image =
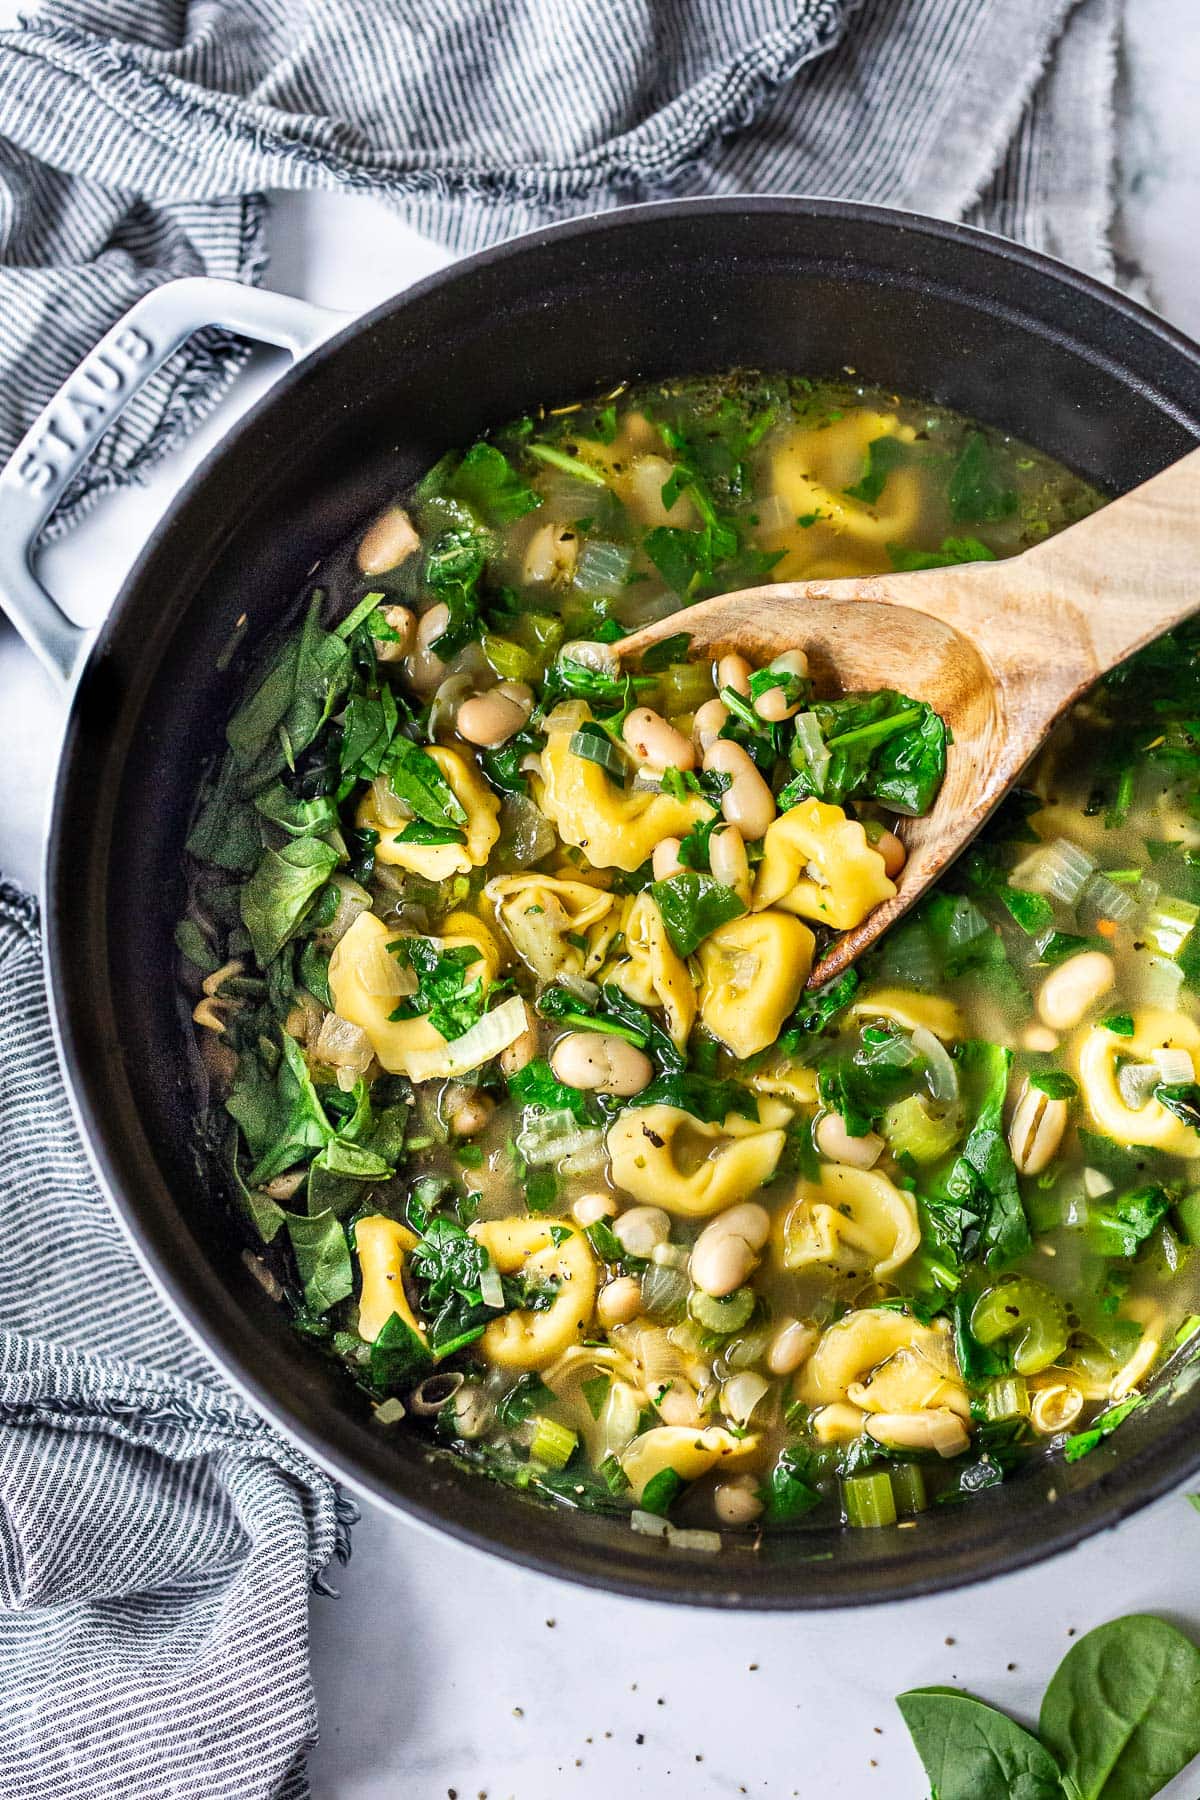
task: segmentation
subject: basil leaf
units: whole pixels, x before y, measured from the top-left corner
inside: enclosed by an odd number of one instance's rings
[[[468,824],[467,814],[434,758],[406,737],[396,737],[388,753],[386,769],[394,793],[416,816],[431,825],[464,827]]]
[[[352,1266],[345,1232],[340,1222],[332,1213],[326,1212],[313,1217],[289,1214],[286,1223],[307,1306],[314,1313],[322,1313],[353,1292]]]
[[[268,849],[263,854],[252,876],[242,889],[240,905],[242,920],[249,935],[258,961],[264,967],[277,956],[298,925],[311,897],[323,886],[339,861],[338,852],[321,838],[304,837],[286,844],[280,850]]]
[[[938,1800],[1063,1800],[1063,1787],[1053,1758],[1036,1738],[1002,1713],[953,1688],[913,1689],[897,1697],[897,1703]]]
[[[1098,1627],[1073,1645],[1049,1683],[1042,1704],[1038,1730],[1044,1742],[1058,1760],[1071,1793],[1084,1800],[1142,1800],[1160,1790],[1200,1752],[1200,1650],[1167,1622],[1145,1615],[1132,1615]]]
[[[667,934],[678,955],[688,957],[702,940],[723,924],[741,916],[748,910],[734,890],[723,885],[709,874],[684,869],[680,874],[652,884],[650,891],[660,911]]]

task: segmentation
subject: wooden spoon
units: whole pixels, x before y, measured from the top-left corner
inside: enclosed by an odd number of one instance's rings
[[[931,813],[897,826],[908,853],[893,896],[833,943],[808,980],[813,988],[838,975],[916,902],[976,834],[1070,704],[1103,674],[1200,608],[1200,454],[1199,448],[1149,481],[1068,529],[1014,558],[856,579],[778,583],[716,597],[669,616],[619,642],[621,660],[635,660],[661,638],[689,633],[694,657],[715,658],[735,650],[759,666],[788,649],[803,648],[819,689],[851,691],[891,687],[931,704],[953,730],[946,777]]]

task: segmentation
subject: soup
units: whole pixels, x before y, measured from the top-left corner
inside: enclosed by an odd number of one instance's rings
[[[1084,1455],[1142,1401],[1154,1370],[1196,1326],[1200,1132],[1195,989],[1200,985],[1200,680],[1188,631],[1147,649],[1076,706],[990,827],[930,897],[853,970],[820,989],[805,986],[822,949],[895,890],[906,819],[929,810],[952,749],[941,719],[903,686],[848,696],[814,689],[801,642],[765,669],[693,662],[680,635],[626,667],[621,639],[694,599],[775,580],[848,575],[1006,556],[1086,514],[1102,497],[1039,453],[941,409],[858,386],[737,372],[637,387],[526,418],[443,460],[319,570],[293,621],[253,664],[189,833],[188,905],[177,935],[197,1039],[204,1139],[255,1242],[247,1260],[305,1337],[342,1363],[386,1430],[413,1430],[500,1481],[712,1549],[720,1530],[880,1524],[1008,1478],[1032,1455]]]

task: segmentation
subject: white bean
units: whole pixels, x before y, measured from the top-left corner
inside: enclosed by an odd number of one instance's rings
[[[634,1276],[622,1276],[608,1283],[599,1293],[596,1303],[597,1320],[604,1329],[631,1322],[642,1310],[642,1291],[640,1281]]]
[[[905,846],[899,837],[888,828],[881,828],[876,836],[870,839],[871,845],[883,858],[885,875],[890,879],[894,879],[902,870],[907,859],[907,852]]]
[[[1115,970],[1112,958],[1100,951],[1088,951],[1070,958],[1051,971],[1042,984],[1037,997],[1037,1011],[1043,1024],[1055,1031],[1069,1030],[1080,1022],[1095,1003],[1114,986]]]
[[[600,1193],[588,1193],[578,1197],[572,1205],[572,1214],[578,1224],[585,1228],[596,1223],[601,1219],[614,1217],[617,1212],[617,1202],[612,1195]]]
[[[754,702],[754,709],[758,716],[771,723],[781,722],[795,715],[800,709],[802,703],[800,699],[789,703],[786,696],[786,687],[782,686],[767,688]],[[784,653],[774,658],[767,667],[769,673],[777,673],[783,677],[791,676],[806,677],[808,672],[808,658],[802,650]]]
[[[705,1227],[692,1248],[690,1270],[693,1284],[717,1299],[733,1292],[744,1283],[757,1264],[759,1254],[766,1242],[770,1231],[770,1216],[763,1207],[753,1202],[745,1202],[728,1209]]]
[[[572,1087],[622,1096],[632,1096],[648,1086],[653,1076],[653,1065],[645,1053],[622,1038],[612,1034],[584,1031],[568,1033],[558,1040],[551,1053],[550,1062],[556,1078]]]
[[[665,1424],[689,1428],[702,1424],[702,1415],[696,1391],[685,1381],[673,1380],[665,1393],[655,1403],[660,1417]]]
[[[470,1137],[476,1135],[486,1127],[496,1108],[491,1098],[479,1088],[452,1084],[445,1091],[442,1108],[444,1119],[452,1135],[459,1137]]]
[[[767,1349],[765,1361],[769,1372],[778,1376],[790,1375],[805,1361],[817,1344],[820,1334],[816,1326],[794,1319],[787,1319],[780,1324]]]
[[[622,739],[637,760],[653,772],[660,773],[668,767],[689,771],[695,767],[696,755],[692,743],[657,712],[647,707],[639,707],[630,712],[622,724]]]
[[[823,1114],[815,1127],[814,1138],[818,1150],[831,1161],[863,1169],[871,1169],[885,1149],[884,1139],[872,1131],[857,1137],[850,1134],[841,1115],[831,1112]]]
[[[735,825],[726,825],[713,833],[709,841],[710,870],[715,879],[735,892],[745,905],[749,904],[751,887],[749,866],[743,837]]]
[[[423,613],[417,625],[414,645],[406,661],[408,679],[417,692],[427,692],[439,685],[445,674],[446,665],[431,647],[447,629],[450,619],[450,608],[444,603],[439,603]]]
[[[652,854],[652,873],[655,881],[664,881],[682,872],[683,866],[679,858],[681,840],[676,837],[668,837],[661,840],[656,844]]]
[[[752,1476],[744,1475],[718,1484],[714,1490],[713,1499],[714,1511],[719,1522],[728,1526],[737,1526],[753,1523],[763,1512],[763,1503],[756,1490],[757,1484]]]
[[[1068,1103],[1063,1099],[1053,1099],[1035,1087],[1027,1085],[1014,1112],[1009,1133],[1009,1146],[1018,1174],[1037,1175],[1044,1171],[1056,1155],[1064,1135],[1068,1116]]]
[[[453,1398],[452,1405],[454,1428],[457,1435],[469,1441],[483,1436],[492,1422],[494,1411],[491,1402],[480,1386],[468,1383]]]
[[[670,1217],[663,1209],[646,1205],[631,1207],[617,1218],[613,1227],[614,1234],[628,1255],[649,1258],[657,1246],[666,1242],[670,1233]]]
[[[378,662],[388,663],[401,661],[411,653],[416,630],[416,615],[406,606],[397,604],[386,606],[380,609],[384,621],[397,636],[393,639],[373,639],[374,653]]]
[[[897,1448],[932,1449],[945,1459],[959,1454],[969,1446],[968,1433],[961,1419],[947,1408],[931,1408],[916,1413],[872,1414],[865,1421],[866,1432],[877,1441]]]
[[[399,507],[393,507],[378,517],[368,529],[359,543],[356,553],[357,567],[362,574],[369,576],[385,573],[399,566],[419,548],[420,539],[406,511]]]
[[[524,1032],[500,1052],[499,1061],[501,1072],[506,1076],[517,1073],[538,1055],[538,1036],[536,1026],[527,1004],[524,1011],[527,1022]]]
[[[695,713],[693,720],[693,743],[702,758],[719,736],[729,717],[729,709],[718,696],[702,703]]]
[[[1060,1040],[1057,1034],[1044,1026],[1034,1024],[1025,1028],[1021,1036],[1021,1044],[1024,1049],[1039,1053],[1051,1053],[1057,1048]]]
[[[729,687],[743,697],[749,697],[751,666],[747,659],[737,653],[730,653],[720,658],[717,667],[717,682],[719,688]]]
[[[573,574],[578,556],[578,536],[570,525],[549,523],[534,532],[526,549],[523,571],[525,581],[531,583],[547,583],[567,580]]]
[[[494,748],[504,743],[525,725],[532,710],[533,692],[523,683],[503,682],[484,693],[472,696],[459,707],[455,724],[458,734],[471,743],[484,748]]]
[[[730,784],[721,797],[721,811],[729,823],[738,827],[745,841],[751,842],[762,838],[776,815],[776,803],[770,788],[749,755],[740,745],[729,739],[716,739],[704,755],[704,769],[729,774]]]

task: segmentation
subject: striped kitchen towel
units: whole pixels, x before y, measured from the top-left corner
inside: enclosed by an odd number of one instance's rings
[[[670,194],[786,191],[832,194],[987,224],[1100,274],[1108,274],[1112,94],[1120,0],[204,0],[52,0],[0,37],[0,454],[7,455],[38,408],[112,321],[144,290],[173,275],[205,272],[254,282],[264,270],[264,191],[321,187],[381,195],[452,248],[466,250],[567,215]],[[60,530],[104,490],[135,478],[213,405],[245,351],[211,332],[192,341],[125,412],[51,526]]]
[[[315,1739],[316,1715],[308,1662],[307,1599],[327,1563],[347,1553],[349,1513],[330,1480],[270,1429],[223,1383],[153,1292],[89,1172],[61,1083],[51,1039],[33,902],[0,881],[0,1795],[11,1800],[236,1800],[307,1794],[303,1752]]]

